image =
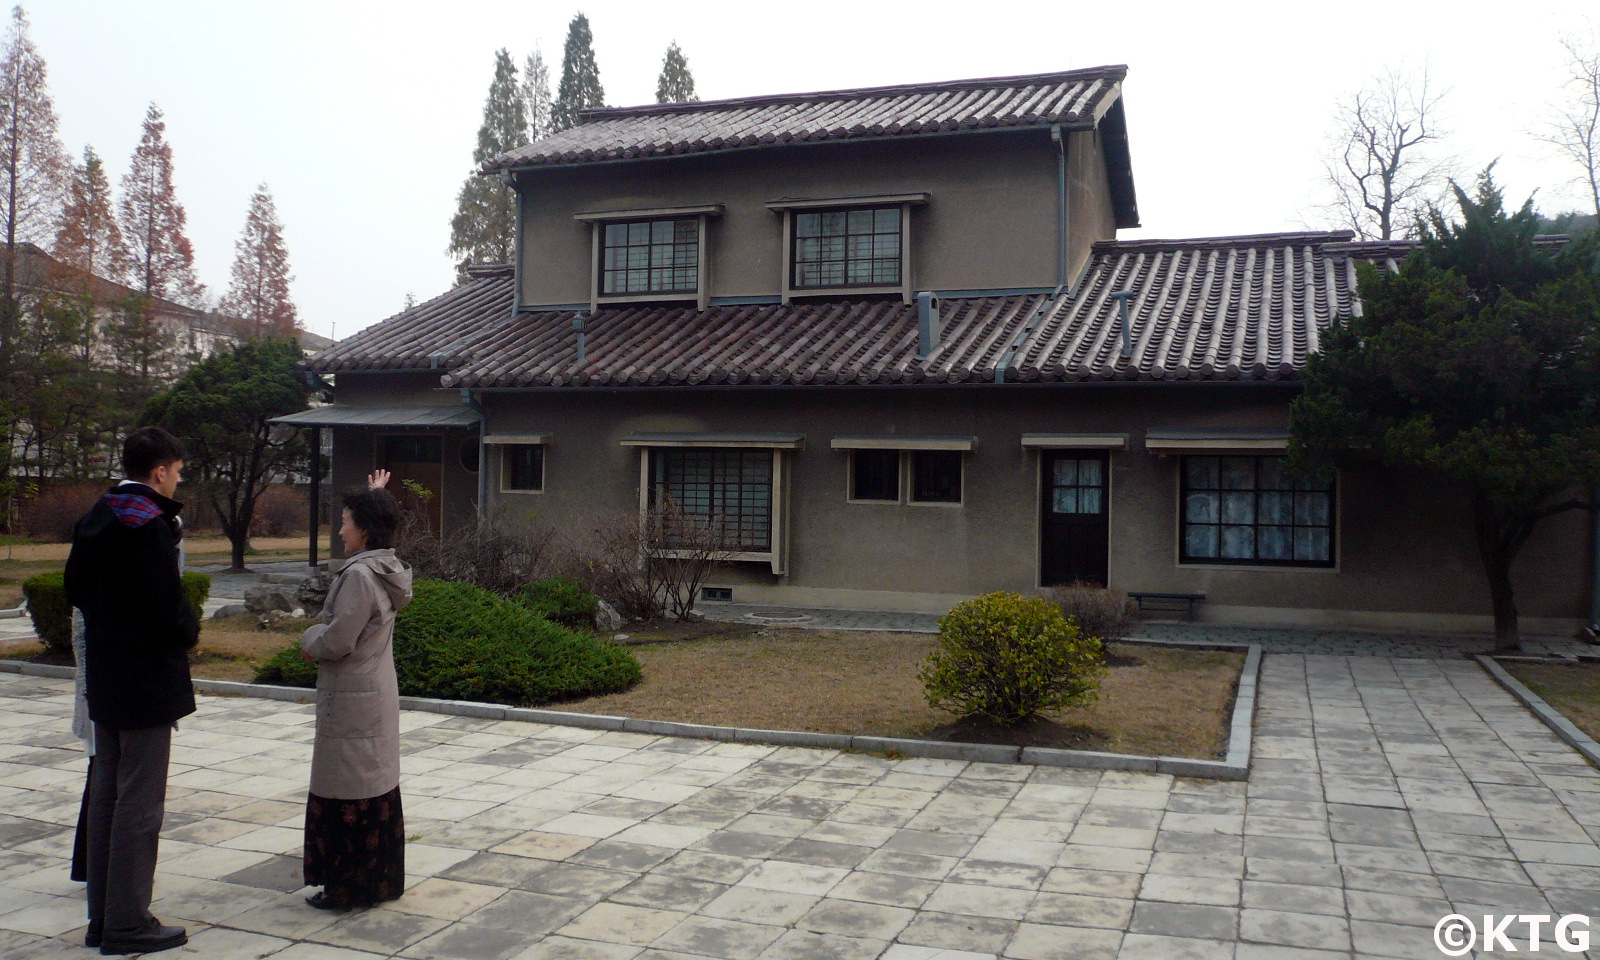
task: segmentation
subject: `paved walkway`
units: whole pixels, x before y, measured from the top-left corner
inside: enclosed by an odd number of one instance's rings
[[[1600,774],[1554,738],[1472,662],[1272,655],[1265,658],[1255,769],[1248,783],[1194,781],[1149,774],[973,764],[666,738],[404,712],[409,893],[395,904],[338,917],[303,905],[297,858],[313,713],[309,705],[207,696],[177,736],[156,912],[191,927],[189,957],[363,960],[391,957],[491,960],[954,960],[1108,958],[1275,960],[1436,957],[1431,928],[1446,913],[1600,914]],[[82,957],[83,891],[66,877],[84,762],[68,729],[68,682],[0,674],[0,955],[12,960]]]

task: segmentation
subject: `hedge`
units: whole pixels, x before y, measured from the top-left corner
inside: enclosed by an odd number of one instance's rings
[[[64,585],[64,572],[37,574],[23,582],[23,591],[36,634],[50,652],[71,656],[71,608],[68,602]],[[183,590],[198,619],[203,617],[203,605],[209,596],[210,578],[206,574],[186,573],[182,575]]]
[[[413,600],[397,617],[393,652],[401,695],[529,706],[620,691],[640,681],[640,666],[630,652],[545,619],[520,604],[468,584],[425,579],[415,582]],[[302,660],[298,642],[270,658],[258,672],[255,681],[314,687],[316,666]]]
[[[557,576],[549,579],[530,583],[512,598],[539,616],[575,630],[592,630],[599,605],[599,599],[586,584],[576,578]]]

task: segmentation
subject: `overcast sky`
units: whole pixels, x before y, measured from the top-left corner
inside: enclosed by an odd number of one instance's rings
[[[673,39],[684,49],[702,99],[1055,71],[1119,63],[1129,64],[1125,95],[1142,230],[1122,232],[1123,239],[1267,232],[1323,225],[1322,166],[1334,103],[1390,65],[1426,69],[1443,89],[1447,146],[1469,175],[1494,159],[1512,201],[1537,190],[1541,209],[1568,209],[1582,202],[1569,170],[1532,136],[1561,91],[1564,34],[1598,38],[1594,2],[1292,4],[1283,2],[965,3],[813,0],[803,4],[589,0],[581,6],[544,2],[341,2],[337,0],[36,0],[25,4],[35,42],[46,61],[64,142],[76,157],[88,143],[105,159],[114,186],[126,170],[148,102],[163,108],[201,280],[221,295],[252,190],[265,181],[277,200],[296,278],[293,292],[306,328],[342,337],[400,311],[408,293],[425,300],[449,289],[448,222],[471,155],[497,48],[508,47],[518,64],[537,44],[557,81],[567,24],[578,8],[588,14],[608,105],[650,103],[664,50]]]

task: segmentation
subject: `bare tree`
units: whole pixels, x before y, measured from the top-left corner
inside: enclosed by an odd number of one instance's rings
[[[1444,134],[1438,125],[1439,106],[1446,93],[1432,87],[1426,69],[1417,75],[1390,67],[1362,89],[1339,102],[1336,109],[1337,128],[1332,138],[1332,155],[1325,163],[1332,199],[1326,207],[1343,226],[1355,231],[1360,238],[1385,240],[1414,236],[1416,225],[1429,203],[1438,200],[1447,188],[1452,165],[1450,160],[1437,154],[1436,146]]]
[[[1575,37],[1566,37],[1562,43],[1569,56],[1568,66],[1569,74],[1565,86],[1569,93],[1568,99],[1554,108],[1555,116],[1538,135],[1539,139],[1555,147],[1559,154],[1577,164],[1582,172],[1573,179],[1587,188],[1596,214],[1600,217],[1600,46],[1587,44]]]

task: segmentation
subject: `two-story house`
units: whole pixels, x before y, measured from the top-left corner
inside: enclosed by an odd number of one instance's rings
[[[711,582],[737,601],[938,611],[970,595],[1085,580],[1131,591],[1205,593],[1205,617],[1246,622],[1485,630],[1490,610],[1460,502],[1418,479],[1373,466],[1318,484],[1283,473],[1288,407],[1322,328],[1353,308],[1356,261],[1398,255],[1340,232],[1117,242],[1117,230],[1139,225],[1122,93],[1123,66],[1054,74],[590,111],[577,126],[490,161],[484,173],[505,178],[521,202],[517,263],[474,271],[471,282],[348,338],[309,361],[338,378],[336,404],[289,420],[334,429],[334,481],[346,486],[381,465],[438,491],[430,506],[446,525],[483,510],[582,531],[595,519],[665,502],[727,522],[740,551]],[[1569,629],[1587,605],[1588,533],[1579,521],[1552,525],[1529,545],[1516,573],[1519,602],[1529,629]]]

